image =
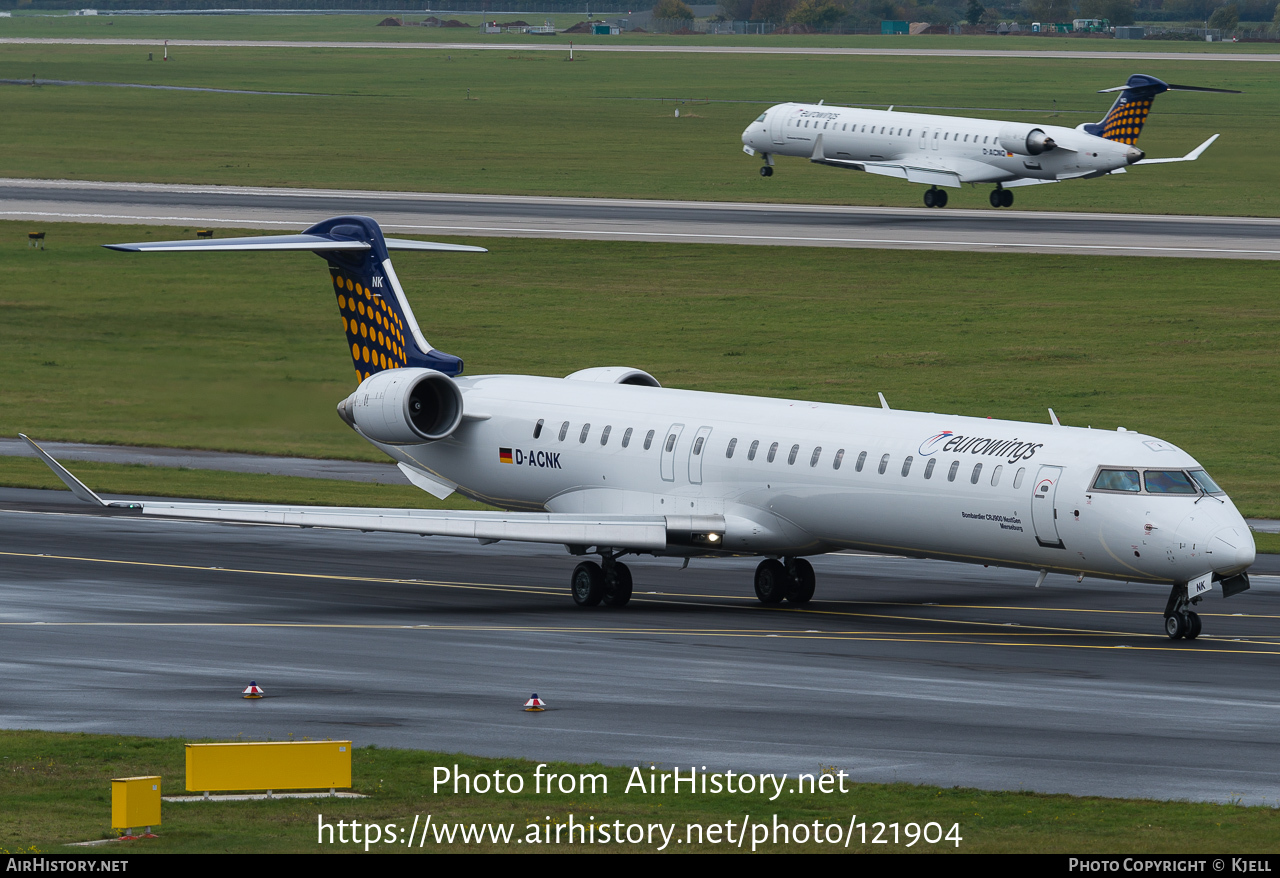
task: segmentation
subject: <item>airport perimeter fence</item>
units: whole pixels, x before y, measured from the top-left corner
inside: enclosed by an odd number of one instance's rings
[[[650,30],[655,33],[674,34],[722,34],[727,35],[770,34],[775,32],[775,26],[772,22],[758,21],[713,21],[697,19],[651,19]]]

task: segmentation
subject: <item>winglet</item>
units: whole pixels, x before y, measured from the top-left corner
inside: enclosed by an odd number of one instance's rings
[[[87,503],[101,507],[105,507],[109,505],[32,440],[24,434],[19,433],[20,436],[77,498]]]

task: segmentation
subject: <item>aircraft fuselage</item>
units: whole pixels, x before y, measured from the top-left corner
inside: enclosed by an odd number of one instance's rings
[[[501,375],[457,378],[468,414],[449,438],[419,445],[377,445],[391,455],[457,484],[462,493],[506,509],[606,515],[721,515],[725,517],[724,551],[785,556],[858,549],[1146,582],[1185,582],[1210,570],[1224,577],[1245,570],[1255,559],[1250,530],[1226,494],[1098,490],[1093,487],[1101,469],[1186,472],[1202,469],[1190,454],[1148,435],[1000,420],[541,377]]]

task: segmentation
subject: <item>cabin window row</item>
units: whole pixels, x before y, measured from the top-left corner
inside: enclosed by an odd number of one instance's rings
[[[969,473],[969,483],[977,485],[982,478],[985,463],[977,462]],[[766,463],[774,463],[781,448],[781,443],[775,441],[770,444],[765,455]],[[990,472],[989,480],[992,487],[999,486],[1003,473],[1004,465],[996,465]],[[914,466],[914,455],[906,455],[900,468],[900,476],[907,477]],[[747,461],[754,461],[761,449],[762,440],[752,440],[747,452]],[[924,467],[923,476],[927,481],[932,478],[939,459],[930,457]],[[823,446],[815,446],[807,461],[811,468],[816,468],[822,456]],[[786,454],[788,465],[795,465],[802,446],[795,442]],[[847,450],[841,448],[836,451],[832,459],[832,470],[840,470]],[[854,465],[854,472],[863,472],[870,453],[861,451]],[[886,452],[879,460],[877,472],[882,475],[888,471],[892,456]],[[955,482],[962,462],[953,460],[947,472],[947,481]],[[674,449],[678,435],[672,432],[665,438],[664,451],[670,454]],[[599,444],[606,447],[611,435],[613,425],[606,425],[600,433]],[[577,437],[580,444],[587,443],[592,424],[584,423]],[[738,445],[737,437],[731,439],[726,447],[725,459],[733,459]],[[570,430],[570,422],[566,420],[559,426],[558,441],[565,442]],[[635,428],[628,427],[622,435],[621,448],[629,448]],[[650,450],[657,431],[651,429],[644,435],[643,450]],[[700,456],[704,449],[705,437],[697,436],[691,453]],[[1019,468],[1014,476],[1013,489],[1020,489],[1026,468]],[[545,425],[545,419],[539,419],[535,426],[532,438],[540,439]]]
[[[896,131],[892,126],[883,126],[870,125],[870,133],[893,136],[903,136],[912,137],[915,129],[898,127]],[[839,123],[826,121],[822,123],[822,130],[830,130],[851,131],[855,133],[868,133],[868,125],[862,124],[859,131],[859,124]],[[955,133],[955,142],[960,142],[977,144],[979,135],[975,134],[934,131],[934,140],[938,139],[940,134],[943,141],[951,141],[951,133]],[[811,128],[818,129],[818,120],[795,120],[792,124],[796,127]],[[990,135],[983,135],[981,141],[984,145],[994,142],[994,137]]]
[[[583,445],[588,441],[592,427],[592,423],[584,423],[577,436],[578,442]],[[601,430],[598,441],[601,446],[608,446],[612,433],[612,425],[607,425]],[[570,435],[570,422],[566,420],[559,426],[557,441],[564,442]],[[636,429],[629,427],[623,432],[620,444],[624,448],[629,448]],[[650,450],[657,431],[652,429],[647,431],[643,443],[643,450]],[[546,425],[545,419],[538,419],[533,431],[533,439],[540,439]],[[675,435],[669,437],[668,444],[674,446]],[[701,437],[699,439],[697,453],[701,452]]]

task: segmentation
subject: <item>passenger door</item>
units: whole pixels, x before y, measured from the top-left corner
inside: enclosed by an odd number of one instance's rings
[[[712,431],[712,427],[704,426],[698,429],[690,449],[688,465],[689,480],[691,484],[702,484],[703,460],[707,452],[707,445],[709,436]]]
[[[1033,486],[1032,507],[1032,523],[1038,544],[1043,547],[1065,549],[1056,526],[1057,513],[1055,503],[1057,485],[1062,471],[1062,467],[1048,466],[1041,466],[1036,480]]]
[[[675,450],[678,445],[679,440],[684,424],[673,424],[665,433],[660,457],[661,477],[663,481],[674,482],[675,478]]]
[[[789,115],[788,111],[782,108],[777,108],[771,112],[769,123],[773,143],[782,145],[785,141],[785,135],[784,128]]]

